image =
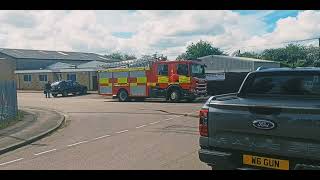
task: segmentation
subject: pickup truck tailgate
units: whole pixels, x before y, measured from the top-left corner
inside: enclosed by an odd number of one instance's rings
[[[209,145],[215,147],[226,148],[230,149],[272,154],[276,155],[306,158],[316,160],[320,160],[320,104],[319,100],[307,99],[302,102],[301,100],[293,100],[266,98],[259,98],[259,100],[252,98],[246,98],[234,97],[227,100],[215,100],[210,102],[209,107]],[[275,126],[268,129],[264,129],[254,124],[258,121],[264,121],[271,122]]]

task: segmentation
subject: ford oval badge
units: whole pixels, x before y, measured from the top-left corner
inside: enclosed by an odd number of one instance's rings
[[[270,130],[275,128],[275,123],[269,120],[254,120],[252,123],[255,128],[265,130]]]

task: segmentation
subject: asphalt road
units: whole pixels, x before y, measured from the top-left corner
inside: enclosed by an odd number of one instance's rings
[[[184,116],[184,114],[192,114],[197,115],[199,109],[203,103],[168,103],[159,101],[133,102],[120,103],[114,100],[102,97],[96,94],[74,97],[45,99],[41,93],[18,93],[19,107],[38,107],[54,109],[63,113],[67,116],[67,122],[65,126],[49,136],[37,142],[0,156],[0,169],[71,169],[100,169],[133,170],[137,169],[142,170],[209,170],[209,167],[199,161],[197,151],[199,147],[198,142],[198,118]]]

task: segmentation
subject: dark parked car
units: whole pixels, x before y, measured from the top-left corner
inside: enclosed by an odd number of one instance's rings
[[[74,95],[82,95],[87,94],[87,87],[79,84],[78,82],[72,81],[59,81],[51,84],[52,90],[51,88],[51,93],[53,97],[58,97],[56,96],[60,94],[64,97],[69,95],[68,94],[72,93]]]

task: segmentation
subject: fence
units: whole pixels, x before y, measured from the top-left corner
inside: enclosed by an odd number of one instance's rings
[[[18,111],[17,100],[17,96],[16,85],[15,81],[11,80],[8,80],[4,81],[0,81],[0,123],[6,121],[13,119],[17,116]]]

